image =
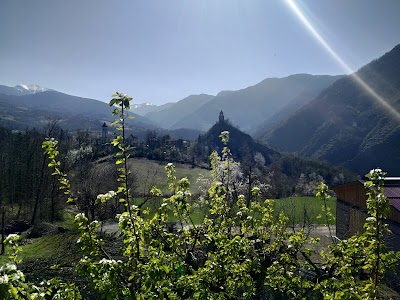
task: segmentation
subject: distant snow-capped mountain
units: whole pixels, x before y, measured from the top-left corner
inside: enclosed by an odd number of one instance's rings
[[[139,115],[144,116],[149,113],[156,111],[162,110],[173,104],[171,103],[169,103],[161,105],[157,105],[147,102],[145,103],[133,104],[131,107],[133,112],[138,114]]]
[[[134,108],[138,108],[150,106],[157,106],[151,103],[145,102],[147,103],[143,103],[135,104],[133,106]]]
[[[47,91],[51,91],[52,90],[36,85],[30,85],[20,84],[13,87],[6,86],[2,85],[0,85],[0,94],[8,95],[13,96],[21,96],[26,95],[35,94]]]
[[[33,94],[41,92],[48,91],[49,89],[36,85],[30,85],[20,84],[14,87],[14,88],[22,92],[27,92]]]

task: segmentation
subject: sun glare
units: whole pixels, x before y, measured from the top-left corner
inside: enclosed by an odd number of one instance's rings
[[[350,67],[339,55],[324,38],[318,31],[316,27],[306,16],[298,5],[294,0],[286,0],[285,2],[290,9],[296,16],[307,30],[315,39],[330,55],[344,70],[345,72],[350,74],[357,83],[378,103],[387,111],[399,121],[400,121],[400,113],[394,108],[382,97],[376,92],[359,76],[353,71]]]

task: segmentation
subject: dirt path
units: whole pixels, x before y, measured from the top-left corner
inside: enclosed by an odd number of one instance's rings
[[[311,237],[318,237],[322,239],[326,239],[326,238],[330,239],[330,234],[328,226],[314,225],[310,226],[305,227],[306,232],[309,232],[310,236]],[[102,226],[98,230],[109,234],[119,234],[120,230],[117,223],[113,222],[106,222],[102,224]],[[330,226],[332,234],[333,235],[337,234],[336,233],[336,227],[333,225]],[[189,225],[184,225],[183,227],[185,231],[186,230],[190,229],[192,227]],[[294,230],[297,231],[301,229],[301,227],[295,227]]]

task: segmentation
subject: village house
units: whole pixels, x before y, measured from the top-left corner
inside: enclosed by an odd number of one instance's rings
[[[336,236],[340,239],[345,239],[362,230],[367,216],[367,209],[366,202],[367,198],[366,193],[367,192],[364,186],[364,180],[357,180],[352,182],[340,185],[333,188],[337,198],[336,203]],[[386,177],[384,184],[384,193],[390,202],[391,210],[387,221],[393,234],[387,241],[388,246],[396,250],[400,250],[400,177]]]

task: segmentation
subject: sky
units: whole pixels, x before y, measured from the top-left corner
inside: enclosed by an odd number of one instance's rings
[[[0,0],[0,85],[35,84],[70,94],[108,102],[114,92],[123,92],[133,97],[135,103],[149,102],[157,105],[168,102],[175,102],[191,94],[205,93],[214,95],[223,90],[236,90],[250,86],[270,77],[283,77],[298,73],[321,74],[346,74],[359,68],[389,51],[400,42],[400,0],[310,0],[306,1],[284,0],[72,0],[65,1],[45,0],[26,1],[20,0]]]

